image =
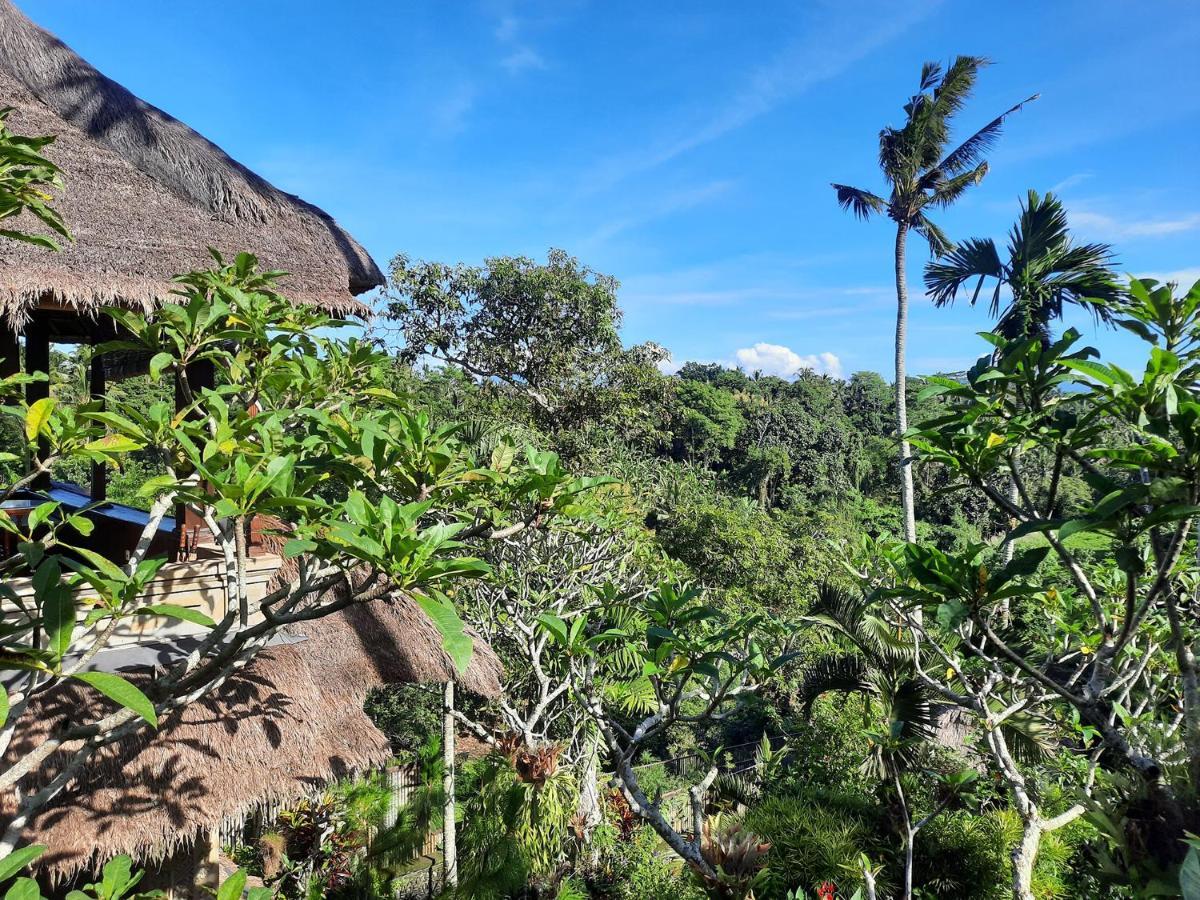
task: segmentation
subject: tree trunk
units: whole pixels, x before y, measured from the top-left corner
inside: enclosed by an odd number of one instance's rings
[[[906,242],[908,227],[898,223],[895,247],[895,272],[897,303],[897,312],[895,342],[895,394],[897,429],[900,444],[901,482],[905,540],[911,543],[916,541],[914,490],[910,458],[912,448],[904,436],[908,428],[906,385],[906,357],[908,300],[906,277]]]
[[[592,832],[603,820],[603,812],[601,804],[598,777],[598,762],[600,746],[600,737],[597,732],[589,741],[581,774],[579,799],[577,812],[582,829],[581,841],[585,846],[589,844]]]
[[[903,875],[904,883],[902,896],[904,900],[912,900],[913,896],[914,836],[910,833],[907,838],[905,844],[905,859]]]
[[[457,867],[455,807],[455,742],[454,713],[455,701],[453,680],[448,680],[444,685],[443,706],[443,784],[444,798],[443,821],[443,878],[444,888],[449,889],[456,887],[458,882]]]
[[[903,875],[904,884],[902,896],[904,900],[912,900],[912,891],[914,856],[915,831],[912,824],[912,820],[903,788],[898,774],[893,773],[893,782],[901,813],[905,839],[905,859]]]
[[[1013,900],[1036,900],[1032,887],[1033,872],[1042,836],[1042,825],[1035,813],[1032,817],[1024,819],[1021,839],[1011,853],[1013,868]]]

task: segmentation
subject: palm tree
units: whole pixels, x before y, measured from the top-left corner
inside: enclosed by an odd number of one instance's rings
[[[989,300],[990,313],[997,318],[996,332],[1009,339],[1038,338],[1047,343],[1051,337],[1051,323],[1062,317],[1065,303],[1083,306],[1104,322],[1111,319],[1110,305],[1123,294],[1110,265],[1113,258],[1110,245],[1099,243],[1076,245],[1071,240],[1065,210],[1060,200],[1051,193],[1041,196],[1030,189],[1019,218],[1009,234],[1008,260],[1002,263],[995,243],[990,239],[973,238],[956,247],[941,260],[927,263],[924,279],[927,291],[938,307],[949,305],[975,281],[969,303],[976,304],[987,278],[995,281]],[[1001,309],[1003,288],[1008,290],[1009,304]]]
[[[901,814],[905,855],[903,899],[912,900],[913,848],[917,833],[930,817],[914,824],[901,777],[913,768],[919,759],[921,746],[935,735],[937,721],[936,708],[929,691],[919,679],[914,642],[895,635],[892,626],[876,613],[869,599],[823,583],[807,619],[833,635],[841,651],[819,658],[804,672],[797,696],[809,716],[815,701],[828,692],[858,693],[865,698],[867,715],[873,721],[862,730],[870,749],[862,768],[864,774],[890,786]]]
[[[913,230],[925,238],[933,256],[943,256],[954,246],[927,214],[928,209],[948,207],[970,187],[980,182],[989,168],[983,156],[999,136],[1004,119],[1037,96],[1032,96],[1001,114],[949,152],[950,124],[971,93],[980,69],[988,62],[982,57],[958,56],[944,72],[939,63],[924,63],[918,93],[905,105],[906,121],[903,128],[884,127],[879,136],[879,164],[892,193],[888,199],[864,190],[841,184],[833,184],[840,205],[864,220],[873,213],[885,213],[896,223],[895,262],[897,309],[895,348],[895,385],[897,426],[900,448],[905,540],[915,542],[914,496],[909,444],[904,436],[907,431],[905,358],[908,302],[906,278],[906,247],[908,231]]]
[[[924,281],[928,294],[939,308],[953,303],[961,289],[976,281],[969,303],[976,304],[987,278],[996,281],[989,300],[990,314],[997,318],[995,331],[1007,339],[1037,339],[1048,345],[1051,338],[1051,322],[1061,319],[1065,303],[1083,306],[1104,322],[1111,321],[1110,304],[1123,294],[1113,271],[1109,268],[1112,258],[1111,246],[1099,243],[1076,245],[1071,240],[1064,206],[1051,192],[1043,196],[1030,189],[1018,220],[1010,232],[1007,262],[1002,262],[992,239],[969,238],[942,258],[926,264]],[[1009,462],[1014,471],[1009,480],[1009,498],[1015,502],[1019,499],[1017,480],[1018,456],[1015,450]],[[1016,544],[1009,538],[1004,542],[1002,559],[1006,563],[1012,559]],[[1002,292],[1007,287],[1009,304],[1001,309]],[[1009,518],[1009,536],[1018,525],[1017,520]]]

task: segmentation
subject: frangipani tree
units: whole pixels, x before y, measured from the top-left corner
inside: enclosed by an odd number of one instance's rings
[[[1198,571],[1195,528],[1200,502],[1200,283],[1181,295],[1151,280],[1132,280],[1126,297],[1107,308],[1114,320],[1150,344],[1141,373],[1098,361],[1092,348],[1077,349],[1079,334],[1070,329],[1057,341],[987,335],[995,349],[960,382],[938,378],[929,390],[949,399],[945,415],[923,424],[911,435],[926,459],[943,465],[1019,524],[1009,539],[1027,545],[1005,566],[978,545],[957,553],[910,545],[897,560],[899,576],[887,595],[924,645],[928,685],[979,719],[1025,824],[1025,836],[1014,854],[1014,897],[1029,900],[1032,865],[1042,834],[1086,808],[1114,844],[1110,874],[1119,882],[1144,887],[1176,880],[1186,853],[1184,823],[1195,814],[1200,785],[1200,683],[1195,656]],[[1037,718],[1074,742],[1082,787],[1081,807],[1050,816],[1042,812],[1001,725],[1015,717]],[[1014,459],[1035,448],[1052,455],[1057,473],[1067,460],[1081,469],[1095,496],[1081,507],[1057,514],[1058,477],[1038,496]],[[1123,843],[1150,821],[1164,828],[1151,847]],[[1017,499],[997,488],[997,477],[1013,479]]]
[[[714,759],[701,779],[689,788],[688,834],[674,827],[660,808],[642,789],[634,763],[643,751],[672,727],[716,721],[730,714],[739,703],[794,657],[781,624],[764,615],[731,615],[706,602],[703,593],[693,586],[664,581],[648,592],[605,589],[595,610],[568,622],[554,615],[543,615],[541,624],[571,661],[571,690],[599,731],[620,790],[634,814],[651,827],[706,885],[719,889],[724,881],[715,854],[721,849],[706,827],[706,794],[718,775],[718,762]]]
[[[154,446],[163,454],[165,471],[143,487],[150,517],[126,564],[116,563],[76,544],[93,526],[86,516],[46,499],[22,522],[0,513],[0,527],[12,535],[19,552],[0,562],[4,578],[31,577],[34,597],[19,600],[0,637],[0,668],[22,673],[13,691],[3,693],[1,749],[7,748],[33,697],[69,678],[85,683],[118,705],[111,714],[66,725],[0,770],[0,790],[18,790],[24,777],[59,753],[55,776],[39,791],[24,793],[3,840],[9,850],[19,841],[24,822],[82,772],[98,749],[159,720],[214,689],[259,652],[279,629],[399,590],[414,595],[444,634],[446,650],[464,668],[472,647],[451,600],[458,581],[483,575],[487,566],[470,552],[469,542],[513,534],[570,510],[576,496],[597,482],[570,478],[554,455],[531,450],[478,464],[450,427],[434,427],[423,413],[387,386],[391,359],[366,343],[332,336],[342,324],[310,307],[295,306],[274,290],[277,273],[258,271],[254,258],[243,253],[233,262],[179,277],[176,301],[148,315],[126,310],[108,310],[126,336],[104,348],[145,354],[155,377],[178,377],[184,407],[178,411],[161,402],[144,408],[118,402],[63,405],[51,396],[28,407],[17,390],[24,376],[4,380],[5,414],[19,419],[30,449],[42,444],[38,472],[75,458],[117,466],[133,450]],[[144,588],[166,562],[148,552],[162,519],[181,503],[206,522],[221,556],[230,610],[216,622],[193,610],[141,601]],[[197,647],[178,663],[135,686],[129,679],[90,667],[121,624],[144,615],[187,619],[209,629]],[[247,528],[255,516],[271,516],[296,571],[290,579],[252,604],[247,583]],[[198,364],[211,364],[220,375],[214,386],[202,386],[191,377]]]

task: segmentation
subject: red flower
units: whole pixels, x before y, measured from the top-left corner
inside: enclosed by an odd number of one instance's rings
[[[818,896],[819,900],[835,900],[836,886],[833,882],[827,881],[822,883],[818,889]]]

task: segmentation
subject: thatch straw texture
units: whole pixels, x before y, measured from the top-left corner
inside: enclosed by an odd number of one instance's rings
[[[101,751],[81,777],[30,823],[25,838],[50,847],[39,866],[52,880],[60,881],[123,852],[149,864],[159,862],[190,846],[213,829],[242,820],[259,808],[289,803],[340,777],[385,763],[389,756],[388,742],[361,709],[369,688],[397,682],[443,681],[455,674],[435,627],[413,601],[405,597],[385,597],[297,627],[308,640],[268,648],[214,694],[165,719],[157,733],[144,729],[134,738]],[[108,705],[93,692],[66,683],[38,700],[27,712],[8,754],[10,759],[29,750],[66,721],[90,720]],[[491,697],[499,693],[500,664],[490,649],[478,641],[470,668],[456,680],[470,691]],[[53,777],[57,757],[21,786],[29,791]],[[11,816],[11,796],[0,808]]]
[[[264,266],[290,272],[281,285],[285,294],[340,314],[363,314],[367,308],[353,297],[383,283],[383,276],[368,254],[323,211],[270,185],[193,130],[107,78],[52,35],[30,22],[9,0],[0,0],[0,104],[16,107],[8,123],[17,133],[58,136],[45,154],[63,169],[67,190],[56,204],[76,239],[59,254],[11,241],[0,242],[0,311],[19,325],[31,305],[41,302],[62,303],[85,311],[109,303],[148,307],[167,296],[173,275],[209,265],[208,245],[229,256],[241,251],[255,252]]]

